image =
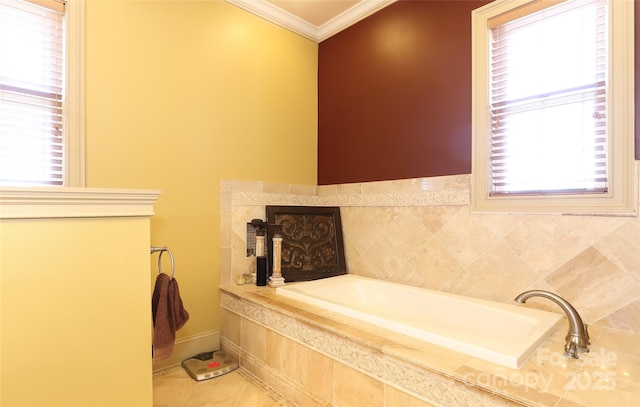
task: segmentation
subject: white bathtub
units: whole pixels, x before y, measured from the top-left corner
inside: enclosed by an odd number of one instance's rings
[[[519,368],[556,329],[562,319],[562,315],[514,305],[504,304],[352,275],[344,275],[307,282],[291,283],[277,288],[276,294],[317,306],[456,351],[510,368]]]

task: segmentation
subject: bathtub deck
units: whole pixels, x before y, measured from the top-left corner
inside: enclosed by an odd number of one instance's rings
[[[637,384],[640,370],[640,355],[635,336],[621,334],[605,328],[590,327],[592,353],[577,360],[566,360],[562,355],[567,324],[564,318],[557,333],[545,342],[537,352],[519,369],[507,368],[380,328],[342,315],[277,295],[274,288],[249,285],[221,286],[223,311],[262,327],[261,331],[274,332],[367,375],[383,384],[418,398],[428,405],[462,406],[466,405],[503,406],[575,407],[588,406],[636,406],[640,401],[640,388]],[[254,350],[255,344],[241,342],[239,333],[224,331],[240,330],[240,325],[231,327],[223,323],[222,346],[238,353],[242,364],[266,381],[270,371],[274,376],[271,385],[277,388],[276,382],[286,385],[280,391],[295,392],[296,382],[281,372],[273,372],[273,368],[259,353],[271,353],[267,339],[253,338],[250,342],[264,340],[265,348],[259,351]],[[596,364],[593,359],[606,352],[615,353],[618,363],[611,365]],[[300,405],[334,405],[332,400],[316,400],[312,397],[304,400],[315,400]],[[306,389],[299,388],[299,392],[306,393]]]

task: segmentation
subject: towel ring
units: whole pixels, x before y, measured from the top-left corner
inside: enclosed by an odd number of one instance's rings
[[[153,253],[158,252],[160,253],[158,259],[158,270],[159,274],[163,274],[162,267],[162,262],[161,260],[163,252],[168,252],[170,257],[171,265],[171,270],[170,279],[173,279],[175,272],[175,264],[174,257],[171,251],[166,247],[159,247],[151,246],[150,250],[152,254]]]

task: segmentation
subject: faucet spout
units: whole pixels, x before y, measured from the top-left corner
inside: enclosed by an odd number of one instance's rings
[[[589,340],[589,336],[586,323],[584,324],[579,314],[573,306],[567,301],[561,297],[551,292],[540,290],[531,290],[519,294],[514,300],[519,303],[525,303],[528,298],[535,297],[540,297],[548,299],[556,303],[563,310],[567,317],[569,322],[569,329],[566,337],[565,356],[576,359],[579,358],[578,352],[589,352],[588,345],[590,344]]]

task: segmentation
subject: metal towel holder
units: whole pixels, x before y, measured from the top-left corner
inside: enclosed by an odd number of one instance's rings
[[[161,247],[151,246],[150,249],[150,253],[152,254],[158,252],[159,252],[158,263],[158,270],[159,274],[163,273],[162,268],[162,263],[161,261],[162,255],[165,251],[169,254],[171,262],[171,272],[170,279],[173,279],[175,271],[175,264],[173,255],[169,248],[165,247]]]

